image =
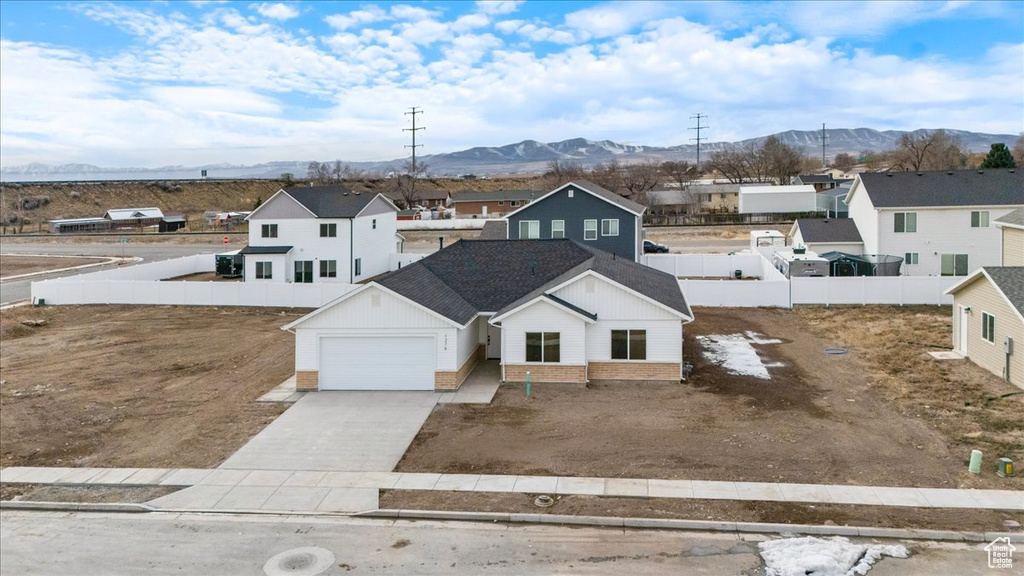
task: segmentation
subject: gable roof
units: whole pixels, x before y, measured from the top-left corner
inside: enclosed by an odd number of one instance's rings
[[[104,217],[114,221],[144,218],[163,218],[164,216],[161,210],[156,207],[149,207],[147,208],[134,208],[112,209],[107,211]]]
[[[859,175],[860,185],[851,189],[851,195],[859,188],[863,188],[875,208],[920,207],[997,206],[1024,204],[1024,171],[1011,169],[910,172],[864,173]]]
[[[861,243],[863,240],[854,220],[847,218],[826,218],[822,219],[806,218],[798,218],[793,226],[793,234],[798,227],[805,243]]]
[[[1024,322],[1024,265],[1014,267],[982,267],[967,277],[946,290],[944,294],[954,294],[983,276],[987,278],[1003,296],[1010,305],[1016,311],[1022,322]]]
[[[606,189],[586,180],[581,180],[572,181],[562,185],[534,200],[525,206],[521,207],[505,216],[506,219],[519,212],[532,207],[544,199],[557,193],[570,186],[579,189],[619,207],[637,216],[641,216],[647,207]]]
[[[478,238],[482,240],[502,240],[507,239],[507,231],[508,221],[503,219],[499,220],[489,220],[485,222]]]
[[[464,202],[469,202],[525,200],[532,200],[540,197],[545,194],[539,191],[531,190],[497,190],[495,191],[470,191],[452,192],[451,197],[453,203]]]
[[[822,175],[799,175],[796,179],[802,184],[827,183],[834,183],[836,181],[831,174],[826,174]]]
[[[298,202],[318,218],[354,218],[380,194],[370,193],[357,193],[342,185],[326,186],[292,187],[281,190]]]
[[[540,240],[503,240],[461,240],[425,258],[379,278],[376,283],[462,325],[472,320],[478,313],[495,312],[517,306],[543,295],[550,289],[589,270],[601,275],[691,319],[692,314],[675,278],[670,275],[605,252],[588,248],[568,239]],[[588,312],[569,307],[575,312],[587,316]]]
[[[1024,229],[1024,207],[1021,207],[994,221],[997,226],[1008,226],[1014,228],[1019,228]]]

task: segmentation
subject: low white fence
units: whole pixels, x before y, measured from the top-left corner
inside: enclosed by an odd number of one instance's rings
[[[952,296],[942,293],[961,278],[922,276],[896,276],[894,277],[847,277],[795,278],[791,279],[793,304],[815,304],[836,305],[853,304],[942,305],[953,304]]]
[[[952,303],[952,298],[943,292],[960,278],[917,276],[879,277],[833,277],[788,279],[779,272],[763,256],[748,254],[670,254],[666,255],[644,255],[642,263],[681,278],[678,283],[692,306],[729,307],[791,307],[795,305],[855,305],[878,304],[907,305],[946,305]],[[741,270],[744,277],[756,276],[760,280],[736,280],[732,278],[736,270]]]
[[[61,305],[88,304],[133,304],[211,306],[250,306],[316,308],[355,289],[357,285],[338,283],[318,283],[310,284],[255,282],[212,282],[166,281],[162,279],[204,272],[214,272],[216,259],[213,254],[192,256],[31,283],[31,302]],[[416,261],[415,255],[409,255],[409,261]]]

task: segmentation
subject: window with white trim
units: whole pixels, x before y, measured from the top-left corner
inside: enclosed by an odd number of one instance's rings
[[[261,227],[261,237],[266,238],[274,238],[278,237],[278,224],[263,224]]]
[[[377,227],[377,219],[372,219],[372,229],[376,229]]]
[[[337,223],[320,223],[320,237],[337,237]]]
[[[940,272],[941,276],[966,276],[969,270],[967,254],[941,254]]]
[[[532,221],[522,220],[519,225],[519,239],[539,239],[540,236],[539,231],[539,221]]]
[[[894,233],[915,233],[917,226],[917,212],[896,212],[894,215]]]
[[[987,312],[982,312],[982,339],[991,343],[995,342],[994,328],[995,322],[995,317]]]
[[[565,224],[564,220],[552,220],[551,225],[551,239],[560,239],[565,238]]]
[[[319,276],[322,278],[337,278],[337,260],[321,260],[319,263]]]
[[[619,236],[619,219],[603,219],[601,222],[601,236]]]
[[[361,258],[356,258],[354,261],[354,275],[356,276],[360,276],[361,274]]]
[[[255,279],[272,279],[272,262],[266,261],[260,261],[255,263]]]
[[[905,254],[904,263],[907,265],[915,265],[919,264],[919,253],[915,252],[909,252]]]
[[[597,227],[598,221],[595,219],[584,220],[584,240],[597,240]]]
[[[646,330],[611,330],[611,358],[621,360],[646,360]]]
[[[985,228],[989,227],[989,211],[971,211],[971,228]]]
[[[520,203],[518,200],[510,200],[510,207],[518,207]]]
[[[560,333],[556,332],[526,332],[526,362],[533,362],[556,363],[560,362]]]

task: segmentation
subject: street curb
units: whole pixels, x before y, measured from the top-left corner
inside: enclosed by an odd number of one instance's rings
[[[607,527],[662,529],[745,534],[794,534],[916,540],[931,540],[961,542],[989,542],[998,537],[1009,537],[1011,542],[1024,543],[1024,533],[994,532],[978,533],[920,529],[905,529],[870,527],[787,524],[669,519],[634,518],[539,514],[391,509],[381,509],[373,511],[350,514],[355,517],[370,517],[411,520],[416,519],[500,522],[514,523],[576,525]]]
[[[118,503],[83,503],[61,502],[29,501],[0,501],[0,509],[21,510],[71,511],[90,512],[114,512],[137,513],[147,513],[156,511],[156,509],[144,504]]]
[[[98,257],[84,256],[65,256],[18,254],[3,254],[11,256],[76,258],[105,258],[106,262],[100,262],[71,267],[48,270],[19,275],[3,278],[3,281],[22,280],[38,276],[42,276],[55,273],[109,265],[116,263],[119,265],[142,261],[142,257],[116,257],[102,256]]]

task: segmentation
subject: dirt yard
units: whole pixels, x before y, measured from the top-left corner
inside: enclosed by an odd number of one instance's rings
[[[106,258],[67,257],[49,256],[44,257],[12,255],[0,255],[0,278],[6,278],[39,272],[86,265],[103,262]]]
[[[227,277],[218,275],[214,272],[202,272],[198,273],[190,274],[165,279],[164,281],[176,281],[199,282],[241,282],[244,280],[240,277]]]
[[[305,311],[244,308],[125,306],[72,306],[39,308],[21,307],[0,312],[0,355],[1,465],[9,466],[215,467],[284,410],[280,404],[256,404],[254,400],[293,373],[293,339],[278,328]],[[33,327],[21,323],[26,320],[46,320],[43,326]]]
[[[461,472],[848,484],[935,487],[1024,488],[1024,478],[1002,479],[994,474],[994,459],[1005,454],[1020,462],[1024,456],[1020,439],[1021,395],[990,401],[987,406],[962,409],[956,426],[941,425],[933,416],[943,410],[941,395],[954,407],[961,393],[940,390],[956,387],[978,390],[977,398],[1017,390],[970,364],[934,364],[924,351],[928,344],[941,344],[949,336],[941,321],[948,309],[890,309],[895,328],[920,341],[901,351],[886,339],[860,337],[858,319],[876,311],[863,308],[813,310],[727,309],[697,309],[697,322],[687,326],[684,354],[694,365],[693,375],[687,384],[593,383],[589,387],[536,384],[529,399],[522,385],[503,385],[490,406],[445,404],[436,409],[397,468],[401,471]],[[752,343],[771,379],[733,374],[711,360],[696,336],[742,334],[748,330],[763,334],[753,340],[778,339],[779,343]],[[914,374],[934,381],[931,394],[895,397],[882,374],[910,365],[922,367]],[[985,442],[987,461],[980,479],[965,473],[970,448]],[[824,348],[849,345],[848,355],[825,355]],[[945,381],[940,371],[951,370]]]

